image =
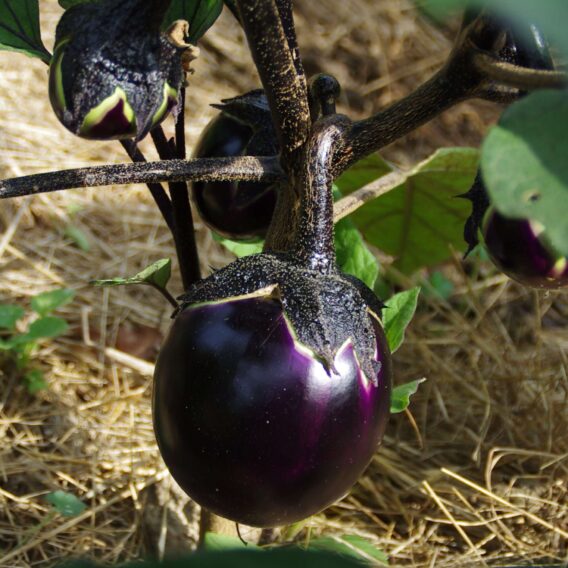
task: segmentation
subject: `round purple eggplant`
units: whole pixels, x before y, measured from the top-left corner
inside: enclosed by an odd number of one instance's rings
[[[264,237],[270,223],[277,199],[277,191],[274,185],[255,182],[193,182],[192,193],[196,206],[203,221],[215,232],[227,238],[235,240],[247,240]],[[205,128],[196,146],[194,153],[194,158],[231,157],[244,155],[254,134],[253,129],[245,123],[224,112],[216,116]],[[254,151],[253,147],[248,150]]]
[[[568,286],[568,258],[557,252],[547,239],[546,230],[540,223],[526,219],[519,219],[507,218],[490,207],[485,217],[483,224],[483,234],[486,248],[491,258],[497,267],[511,278],[527,286],[551,289]]]
[[[197,502],[218,515],[252,526],[267,527],[292,523],[311,516],[343,497],[367,467],[383,436],[390,412],[391,359],[381,322],[362,297],[364,285],[338,273],[327,276],[303,270],[277,255],[262,254],[240,259],[204,280],[183,298],[188,304],[178,313],[161,350],[156,368],[153,402],[155,431],[162,455],[175,480]],[[226,289],[231,286],[231,295],[215,301]]]
[[[349,125],[343,117],[324,117],[315,127],[302,178],[300,215],[291,247],[285,252],[269,251],[241,258],[192,285],[187,291],[158,358],[155,373],[153,404],[155,432],[164,461],[181,487],[200,504],[218,515],[252,526],[268,527],[292,523],[313,515],[344,496],[369,463],[383,435],[390,412],[391,358],[380,320],[382,303],[363,282],[337,269],[333,233],[332,177],[327,174],[333,144],[341,143],[341,132]]]
[[[160,0],[103,0],[96,3],[82,3],[71,7],[63,15],[57,27],[54,54],[50,65],[49,96],[54,111],[64,126],[76,135],[86,138],[100,140],[131,138],[141,139],[155,126],[161,122],[177,102],[182,79],[182,66],[181,55],[184,49],[173,45],[160,32],[160,25],[170,1]]]

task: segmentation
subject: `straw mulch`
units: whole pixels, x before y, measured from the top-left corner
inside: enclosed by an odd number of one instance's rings
[[[157,258],[175,257],[171,239],[144,187],[119,187],[66,192],[2,202],[0,210],[0,302],[28,306],[31,295],[61,286],[76,289],[76,300],[59,311],[71,325],[66,337],[44,343],[32,361],[45,371],[50,389],[31,397],[11,364],[3,363],[0,373],[0,567],[43,565],[81,555],[112,562],[191,549],[196,543],[198,507],[176,490],[155,447],[150,408],[152,363],[171,310],[156,293],[142,288],[94,289],[87,284],[91,278],[130,275]],[[485,264],[471,264],[464,270],[457,260],[444,269],[457,287],[448,301],[424,297],[403,347],[395,356],[396,383],[427,377],[408,414],[394,416],[382,446],[362,480],[345,500],[310,520],[298,537],[301,542],[309,534],[353,534],[365,536],[390,555],[393,566],[475,566],[566,560],[568,529],[568,305],[566,293],[538,293],[515,285]],[[322,0],[315,2],[297,1],[300,40],[308,72],[328,71],[336,75],[344,86],[340,109],[354,117],[365,115],[410,91],[439,66],[450,48],[452,32],[429,26],[406,0]],[[54,118],[46,98],[46,68],[38,61],[5,51],[0,56],[0,177],[127,160],[118,144],[82,142],[63,130]],[[204,41],[187,101],[189,145],[214,113],[207,105],[258,85],[241,33],[226,14]],[[480,102],[462,105],[388,149],[385,155],[401,164],[410,164],[442,145],[476,145],[500,109]],[[59,488],[79,496],[88,507],[79,517],[65,518],[52,513],[44,495]],[[204,270],[225,264],[229,258],[197,223]],[[52,32],[61,11],[54,0],[41,1],[46,45],[52,46]],[[69,223],[81,229],[89,237],[90,252],[81,251],[64,233]],[[182,292],[176,271],[170,290]],[[156,156],[146,143],[143,148],[151,159]]]

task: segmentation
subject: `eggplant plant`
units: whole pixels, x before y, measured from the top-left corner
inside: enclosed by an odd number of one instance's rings
[[[17,22],[33,13],[28,43],[22,47],[20,35],[0,29],[0,46],[27,52],[50,64],[49,97],[62,124],[80,137],[119,140],[134,163],[65,170],[0,181],[1,199],[66,189],[136,183],[146,183],[175,241],[184,290],[178,301],[166,293],[174,308],[173,323],[157,361],[153,401],[155,432],[164,460],[183,489],[211,512],[251,525],[269,527],[296,521],[316,513],[346,494],[370,461],[385,431],[391,406],[392,344],[382,318],[383,304],[370,287],[336,261],[333,224],[348,214],[388,217],[388,208],[409,182],[426,183],[443,205],[420,207],[422,216],[440,210],[435,229],[442,245],[433,253],[420,233],[404,230],[404,249],[411,238],[417,242],[411,263],[396,259],[406,271],[449,259],[457,226],[461,232],[469,210],[448,197],[471,186],[478,160],[469,158],[468,175],[452,170],[453,161],[468,152],[440,153],[409,171],[394,170],[375,153],[459,103],[474,98],[513,105],[497,128],[510,168],[501,188],[503,167],[485,154],[497,144],[490,136],[484,147],[476,193],[467,192],[475,207],[465,229],[470,246],[475,243],[483,221],[484,238],[499,267],[516,278],[519,265],[565,286],[568,242],[563,212],[568,206],[568,175],[556,147],[559,131],[542,132],[536,142],[544,145],[554,176],[538,168],[541,149],[518,165],[518,156],[527,154],[527,144],[516,144],[527,132],[513,109],[522,104],[521,118],[543,113],[567,118],[566,76],[535,57],[549,57],[538,14],[523,5],[513,17],[505,4],[498,16],[486,6],[467,9],[453,49],[441,69],[411,94],[367,118],[357,121],[336,112],[339,82],[325,74],[306,79],[294,26],[292,0],[158,1],[138,0],[60,1],[67,9],[57,29],[55,51],[51,56],[39,39],[38,0],[21,0],[26,11],[10,11]],[[263,88],[219,104],[222,113],[205,130],[192,159],[186,159],[184,124],[185,74],[197,51],[194,45],[217,17],[224,4],[243,27]],[[238,260],[202,279],[189,198],[189,182],[204,221],[224,236],[264,237],[262,252]],[[382,171],[372,185],[350,179],[350,167],[364,160]],[[370,241],[389,253],[396,227],[367,220],[361,227],[375,227],[382,241]],[[135,143],[149,133],[162,159],[149,164]],[[163,272],[149,271],[132,279],[164,290]],[[175,138],[168,140],[159,124],[175,105]],[[532,194],[515,173],[515,163],[524,176],[530,167]],[[334,183],[347,195],[333,205]],[[568,16],[556,3],[557,10],[556,21]],[[516,132],[511,141],[500,131]],[[547,227],[545,246],[540,227]],[[539,287],[539,281],[517,278]],[[548,29],[557,40],[557,28]],[[514,183],[522,185],[521,198]]]

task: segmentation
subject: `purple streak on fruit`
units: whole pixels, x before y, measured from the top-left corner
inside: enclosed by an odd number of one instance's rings
[[[491,258],[499,269],[513,279],[525,285],[540,288],[556,288],[568,286],[568,259],[554,250],[548,241],[545,229],[538,223],[529,220],[507,218],[495,211],[490,209],[483,223],[483,232],[486,248]]]
[[[80,135],[93,139],[102,140],[118,139],[126,137],[134,137],[136,134],[136,122],[133,118],[129,120],[128,114],[125,109],[125,101],[119,98],[115,105],[109,110],[102,115],[98,122],[94,123],[87,128],[81,130]]]
[[[199,503],[219,515],[253,526],[274,526],[295,522],[316,513],[345,495],[367,466],[383,435],[389,414],[391,371],[390,355],[381,325],[372,317],[376,347],[377,376],[365,378],[351,342],[337,350],[330,372],[310,349],[300,344],[278,300],[267,296],[231,300],[190,306],[178,315],[161,351],[157,366],[154,399],[155,428],[161,452],[173,476],[183,489]]]
[[[252,182],[193,182],[192,187],[193,197],[201,217],[212,230],[227,238],[238,240],[264,237],[269,226],[276,203],[277,191],[274,185]],[[244,155],[253,134],[254,129],[222,112],[210,122],[203,132],[196,146],[194,157],[227,157]]]

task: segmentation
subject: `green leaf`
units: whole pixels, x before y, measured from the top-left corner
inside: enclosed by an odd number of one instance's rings
[[[26,334],[20,336],[21,339],[19,343],[40,340],[38,339],[54,338],[63,334],[68,330],[68,324],[64,319],[51,316],[47,316],[38,319],[31,323]]]
[[[403,343],[405,331],[413,317],[416,310],[420,288],[417,287],[410,290],[399,293],[392,297],[387,301],[386,306],[383,310],[383,324],[390,350],[394,353],[400,346]]]
[[[86,509],[86,505],[81,500],[71,493],[60,490],[47,494],[46,499],[54,508],[57,512],[66,517],[74,517],[79,515]]]
[[[4,304],[0,306],[0,328],[4,329],[13,330],[17,321],[23,317],[25,312],[23,308],[17,305],[12,305]]]
[[[31,305],[32,310],[41,316],[47,315],[62,306],[72,301],[75,295],[75,291],[70,289],[58,289],[42,293],[41,293],[32,298]]]
[[[213,239],[221,244],[238,258],[262,252],[264,241],[260,240],[250,242],[242,241],[236,241],[225,238],[212,231]]]
[[[496,127],[492,128],[482,147],[482,165],[483,177],[493,203],[500,212],[508,217],[527,218],[538,221],[546,228],[546,235],[552,246],[562,255],[568,255],[568,224],[565,219],[568,208],[568,161],[566,157],[566,126],[568,122],[568,94],[564,91],[542,91],[531,94],[507,109]]]
[[[414,381],[396,387],[392,390],[390,411],[393,414],[402,412],[410,405],[410,397],[416,393],[420,384],[427,380],[424,378],[418,380]]]
[[[478,165],[478,150],[467,148],[450,148],[440,150],[412,170],[404,183],[355,211],[351,217],[368,242],[396,258],[394,266],[407,274],[423,267],[439,264],[452,256],[452,248],[459,251],[464,251],[463,226],[471,210],[471,204],[463,199],[455,199],[456,195],[466,192],[471,187]]]
[[[435,296],[446,301],[451,296],[454,290],[454,285],[441,271],[433,271],[424,288],[425,295],[430,296]]]
[[[77,247],[86,252],[90,251],[90,243],[88,238],[84,231],[72,224],[68,224],[64,230],[64,235],[68,238],[72,240]]]
[[[364,242],[361,234],[350,219],[344,218],[335,225],[335,241],[337,262],[343,272],[350,274],[361,280],[369,287],[373,289],[379,270],[378,262],[375,256],[368,248]]]
[[[38,369],[32,369],[25,374],[23,378],[27,389],[30,394],[35,394],[41,391],[46,389],[48,386],[42,371]]]
[[[393,171],[393,167],[380,156],[379,154],[375,153],[359,161],[340,176],[334,183],[343,195],[348,194],[353,192]]]
[[[303,551],[296,548],[265,550],[236,550],[204,552],[198,552],[189,556],[175,559],[167,559],[162,562],[144,562],[141,566],[140,561],[119,565],[125,568],[190,568],[300,568],[361,568],[361,560],[348,556],[316,551]],[[66,568],[94,568],[98,565],[89,560],[77,560],[66,563]]]
[[[164,18],[163,24],[162,28],[166,28],[174,21],[180,19],[188,21],[190,25],[188,40],[190,43],[195,44],[215,22],[221,13],[223,6],[223,0],[173,0],[171,5]]]
[[[103,287],[104,286],[114,286],[140,284],[150,285],[160,289],[165,289],[168,282],[171,276],[171,259],[160,259],[132,277],[124,278],[119,277],[111,279],[94,280],[90,282],[91,285]]]
[[[205,550],[212,551],[232,550],[245,548],[252,549],[256,549],[260,548],[253,544],[246,544],[237,537],[210,532],[206,532],[203,545]]]
[[[43,44],[40,32],[39,11],[38,0],[0,0],[0,50],[6,50],[20,52],[32,57],[38,57],[46,63],[50,62],[51,56]]]
[[[21,351],[26,344],[34,341],[26,334],[16,334],[6,340],[0,339],[0,351],[9,351],[13,350],[17,351]]]
[[[43,339],[55,338],[67,332],[68,328],[67,322],[63,318],[49,316],[39,318],[31,323],[26,333],[14,335],[8,339],[0,342],[0,350],[15,350],[19,355],[19,367],[22,368],[26,365],[30,355],[35,346],[37,341]]]
[[[490,262],[490,257],[484,245],[479,243],[468,256],[467,261],[476,259],[482,262]]]
[[[142,282],[154,285],[160,288],[165,288],[171,277],[171,259],[160,259],[149,266],[134,276],[134,278],[139,280]]]
[[[353,535],[342,536],[323,537],[311,540],[308,546],[308,550],[314,550],[334,552],[343,556],[352,557],[358,560],[366,563],[375,565],[378,563],[388,565],[388,556],[382,551],[376,548],[372,543],[361,537]]]

